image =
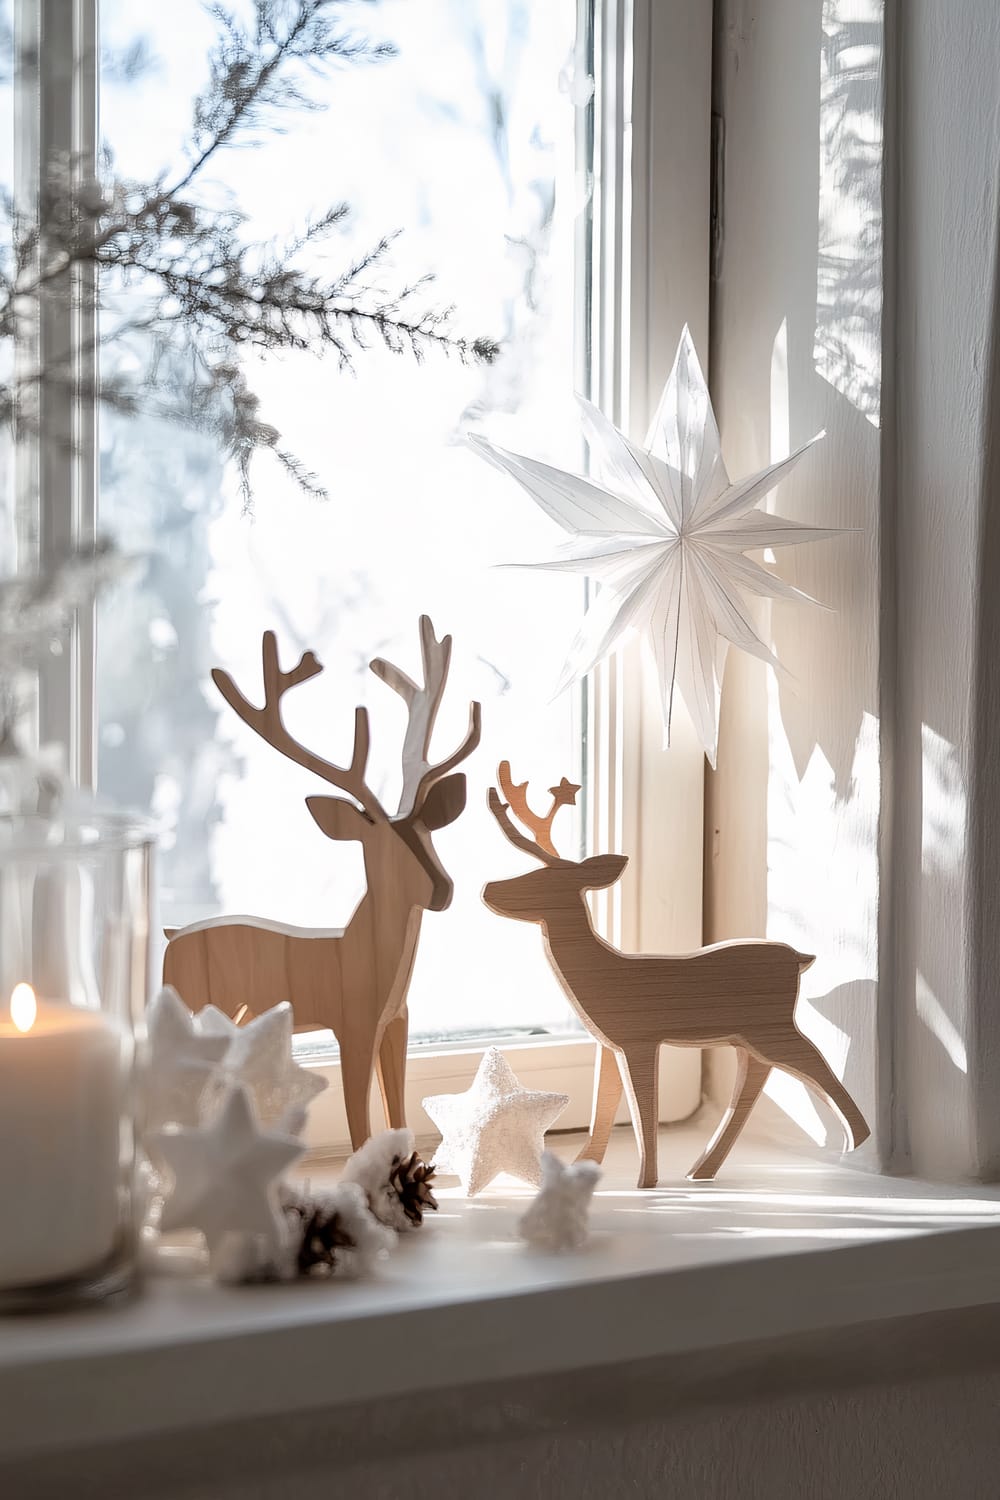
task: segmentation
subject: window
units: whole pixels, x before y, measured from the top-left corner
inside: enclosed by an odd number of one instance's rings
[[[160,863],[162,919],[173,926],[228,910],[324,928],[345,926],[365,886],[360,844],[324,839],[303,803],[317,784],[239,722],[210,683],[211,666],[224,666],[251,699],[260,692],[260,632],[273,627],[289,665],[310,648],[326,666],[323,676],[288,697],[287,719],[311,748],[347,762],[356,701],[367,703],[373,724],[369,779],[386,806],[397,805],[404,720],[398,699],[366,670],[369,656],[383,655],[413,672],[418,662],[417,617],[425,611],[456,646],[436,743],[459,742],[471,697],[483,702],[484,731],[464,816],[435,839],[456,886],[451,910],[423,924],[419,960],[409,995],[414,1037],[566,1029],[573,1017],[528,928],[510,931],[483,907],[478,892],[505,856],[485,804],[485,784],[505,755],[523,775],[582,780],[581,696],[548,701],[581,607],[579,580],[541,579],[492,565],[546,551],[554,528],[460,441],[467,423],[516,426],[519,443],[566,447],[574,442],[571,402],[584,336],[574,278],[586,276],[587,160],[576,160],[586,90],[575,77],[577,0],[537,7],[518,0],[475,6],[381,4],[353,24],[398,50],[386,62],[345,65],[305,85],[314,107],[286,110],[253,151],[223,150],[199,178],[198,198],[246,214],[246,235],[261,239],[295,232],[343,196],[352,211],[339,233],[303,255],[349,265],[389,230],[406,226],[377,276],[403,286],[430,270],[437,279],[415,302],[455,301],[461,330],[500,335],[504,352],[490,369],[431,354],[420,363],[373,343],[346,369],[310,350],[246,361],[263,416],[330,494],[317,500],[267,455],[254,463],[252,501],[242,500],[235,464],[224,466],[214,439],[145,412],[101,419],[99,519],[144,566],[100,611],[97,640],[98,786],[122,803],[150,808],[164,823]],[[114,63],[136,43],[135,6],[112,0],[102,5],[102,133],[123,178],[173,180],[186,170],[180,151],[218,27],[199,0],[184,0],[142,35],[150,62],[140,79],[122,78]],[[104,351],[106,377],[154,357],[141,329]],[[111,288],[105,322],[142,323],[143,283]],[[563,839],[579,846],[579,827],[564,813]],[[180,358],[170,379],[193,378]]]
[[[151,808],[163,821],[162,920],[170,926],[226,908],[329,927],[345,922],[363,887],[359,850],[322,839],[302,805],[311,782],[235,720],[209,682],[210,666],[224,665],[251,698],[260,693],[260,632],[277,629],[284,660],[315,649],[325,675],[295,691],[288,718],[299,736],[336,759],[349,751],[354,702],[368,703],[373,721],[373,770],[388,797],[398,784],[403,722],[399,703],[365,668],[374,653],[414,669],[420,611],[455,638],[455,659],[439,739],[457,734],[471,696],[484,701],[484,732],[464,817],[437,840],[457,888],[452,911],[425,923],[411,995],[412,1035],[430,1040],[499,1034],[549,1037],[532,1066],[556,1087],[566,1056],[550,1043],[575,1025],[530,928],[496,919],[479,904],[479,888],[508,858],[486,812],[484,792],[498,757],[544,786],[565,773],[585,784],[583,806],[561,835],[571,846],[628,850],[630,874],[599,915],[624,946],[692,946],[701,936],[701,756],[683,748],[661,763],[658,709],[646,716],[639,662],[628,656],[597,673],[577,697],[548,698],[583,603],[575,582],[494,568],[494,563],[543,555],[558,537],[535,508],[458,441],[463,425],[482,424],[501,442],[582,464],[571,391],[586,389],[620,422],[641,430],[683,322],[705,318],[707,203],[707,92],[692,81],[706,109],[698,149],[674,150],[670,110],[686,96],[677,60],[647,7],[604,0],[385,3],[351,12],[366,35],[394,43],[396,57],[307,82],[318,108],[287,116],[283,135],[262,129],[259,149],[218,155],[199,190],[220,213],[238,204],[254,237],[293,229],[343,195],[355,212],[322,253],[346,255],[401,226],[388,268],[400,284],[432,270],[428,301],[454,301],[463,333],[500,335],[504,354],[492,368],[430,357],[422,366],[375,348],[358,353],[354,376],[306,351],[247,363],[264,419],[331,493],[325,501],[305,494],[273,455],[255,462],[250,503],[212,436],[166,420],[153,403],[128,415],[103,402],[97,436],[81,296],[53,299],[51,315],[74,358],[73,400],[39,422],[44,466],[23,492],[42,549],[105,526],[143,563],[92,618],[82,611],[72,649],[40,682],[39,735],[68,743],[75,770],[118,800]],[[197,0],[178,0],[168,24],[144,11],[140,49],[135,7],[103,0],[98,41],[93,0],[17,0],[13,14],[26,39],[47,31],[32,107],[19,119],[22,157],[50,160],[30,132],[41,122],[73,171],[85,176],[97,149],[93,99],[100,93],[101,134],[123,176],[174,171],[215,22]],[[102,288],[101,373],[105,395],[152,357],[142,326],[147,286],[136,275]],[[662,1074],[673,1115],[688,1113],[700,1095],[698,1055],[684,1052]],[[669,155],[674,188],[692,207],[665,228],[651,216],[647,187]],[[673,853],[639,884],[647,817]],[[173,352],[158,351],[159,374],[183,394],[193,379]],[[653,272],[653,235],[673,271],[668,284]],[[589,1052],[579,1065],[579,1115],[589,1096]],[[708,31],[687,21],[707,62]]]

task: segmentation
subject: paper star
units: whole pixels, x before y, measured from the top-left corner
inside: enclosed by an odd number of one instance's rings
[[[294,1062],[292,1051],[293,1009],[289,1003],[283,1002],[266,1011],[244,1026],[239,1026],[214,1006],[206,1006],[198,1016],[199,1030],[206,1036],[220,1036],[225,1039],[224,1068],[229,1080],[241,1083],[249,1090],[260,1124],[297,1132],[301,1129],[308,1105],[314,1097],[328,1086],[328,1080]]]
[[[172,988],[165,987],[155,996],[146,1011],[148,1050],[143,1080],[143,1113],[145,1130],[153,1131],[169,1123],[192,1126],[198,1122],[202,1097],[229,1045],[224,1037],[203,1034],[197,1027],[192,1013]]]
[[[542,1184],[538,1194],[518,1223],[518,1232],[523,1239],[536,1247],[551,1250],[579,1248],[587,1239],[587,1220],[593,1194],[601,1174],[600,1167],[594,1162],[586,1161],[565,1165],[551,1152],[546,1151],[541,1158]]]
[[[284,1234],[284,1223],[273,1185],[285,1167],[302,1155],[304,1148],[296,1138],[260,1130],[246,1089],[237,1086],[228,1094],[217,1119],[197,1129],[185,1128],[156,1132],[152,1142],[174,1177],[173,1189],[164,1204],[160,1225],[161,1233],[190,1227],[203,1231],[210,1248],[226,1233],[237,1231],[258,1235],[270,1246],[279,1248]]]
[[[485,1052],[470,1090],[462,1094],[433,1096],[422,1101],[425,1110],[444,1136],[432,1163],[437,1170],[459,1176],[467,1196],[475,1196],[503,1171],[534,1185],[541,1181],[541,1160],[544,1133],[568,1104],[567,1095],[522,1089],[499,1049],[492,1047]]]
[[[477,435],[470,440],[484,456],[515,478],[549,516],[575,537],[552,561],[518,565],[586,575],[603,584],[572,645],[556,692],[584,676],[634,629],[650,639],[660,682],[665,738],[669,745],[675,686],[679,688],[708,758],[715,766],[721,681],[729,643],[777,667],[781,664],[753,625],[745,596],[809,599],[743,553],[837,536],[843,529],[812,527],[755,509],[823,433],[789,457],[733,485],[722,461],[719,435],[707,388],[687,327],[644,449],[631,442],[589,402],[579,400],[595,478],[587,479],[498,448]]]

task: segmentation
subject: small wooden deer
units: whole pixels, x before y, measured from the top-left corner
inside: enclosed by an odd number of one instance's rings
[[[624,1084],[640,1157],[639,1188],[657,1184],[658,1067],[660,1043],[699,1047],[727,1044],[737,1049],[738,1069],[732,1100],[712,1140],[688,1175],[692,1179],[712,1179],[730,1152],[772,1068],[777,1067],[797,1077],[824,1099],[840,1118],[851,1150],[871,1133],[859,1109],[813,1044],[797,1028],[793,1019],[800,973],[815,960],[782,943],[764,940],[726,941],[683,956],[626,955],[595,934],[585,893],[612,885],[623,874],[628,857],[610,853],[576,862],[558,857],[550,831],[557,808],[575,800],[576,788],[565,780],[552,791],[552,806],[544,816],[534,813],[527,803],[527,783],[514,784],[508,762],[502,762],[497,776],[506,801],[491,787],[488,805],[509,842],[541,862],[542,868],[485,886],[483,902],[499,915],[541,924],[549,959],[573,1008],[600,1045],[590,1137],[580,1158],[602,1161]],[[519,832],[509,816],[511,809],[532,837]]]
[[[169,932],[163,978],[192,1006],[210,1002],[230,1015],[239,1010],[251,1014],[290,999],[297,1028],[329,1027],[340,1044],[344,1097],[352,1144],[356,1150],[370,1135],[368,1092],[376,1069],[386,1117],[392,1127],[404,1126],[404,1093],[408,1022],[406,1000],[424,910],[443,911],[451,901],[454,885],[433,848],[431,834],[456,820],[466,804],[466,780],[453,769],[470,755],[480,740],[481,705],[471,703],[469,729],[455,752],[436,764],[429,760],[429,745],[445,689],[451,653],[451,636],[436,640],[430,618],[419,620],[424,682],[420,687],[396,666],[377,658],[370,670],[403,698],[409,712],[402,753],[403,781],[398,810],[389,815],[365,780],[370,736],[367,708],[356,708],[353,755],[347,768],[321,758],[292,738],[282,722],[281,701],[288,689],[317,675],[323,668],[310,651],[289,672],[280,670],[275,634],[266,632],[262,641],[264,705],[258,709],[242,695],[227,672],[213,670],[215,684],[238,716],[278,751],[344,793],[346,797],[308,796],[305,801],[316,824],[329,839],[361,842],[368,886],[346,929],[300,929],[260,918],[221,917]]]

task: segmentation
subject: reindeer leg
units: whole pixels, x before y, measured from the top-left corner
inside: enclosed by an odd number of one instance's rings
[[[870,1136],[870,1129],[860,1110],[842,1083],[836,1077],[814,1044],[793,1026],[787,1035],[776,1038],[769,1033],[766,1040],[766,1054],[773,1064],[797,1078],[820,1096],[840,1119],[846,1138],[846,1150],[855,1149]]]
[[[358,1047],[341,1045],[341,1066],[344,1100],[353,1151],[358,1150],[370,1136],[369,1097],[375,1061],[375,1038],[367,1046],[363,1043]]]
[[[623,1049],[623,1053],[616,1056],[629,1104],[633,1128],[640,1156],[640,1168],[637,1186],[641,1188],[656,1187],[658,1179],[657,1150],[659,1045],[647,1043]]]
[[[598,1042],[595,1063],[594,1091],[589,1138],[575,1160],[602,1162],[605,1155],[614,1118],[622,1092],[622,1082],[614,1050]]]
[[[405,1072],[408,1036],[408,1010],[405,1005],[400,1013],[386,1026],[376,1060],[376,1070],[387,1126],[391,1128],[405,1128]]]
[[[689,1180],[710,1180],[715,1177],[743,1129],[750,1111],[757,1099],[771,1070],[771,1066],[743,1048],[737,1048],[737,1074],[730,1103],[706,1149],[687,1175]]]

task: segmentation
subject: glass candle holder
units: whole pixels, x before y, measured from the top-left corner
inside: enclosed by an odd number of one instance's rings
[[[136,1201],[134,1121],[134,1029],[146,1003],[149,978],[152,827],[131,817],[102,813],[63,822],[21,816],[0,819],[0,1310],[28,1310],[111,1296],[128,1290],[136,1273],[140,1207]]]

